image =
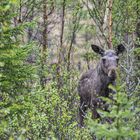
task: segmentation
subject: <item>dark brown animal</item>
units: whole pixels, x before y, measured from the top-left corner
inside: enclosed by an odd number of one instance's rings
[[[91,46],[94,52],[95,52],[101,55],[101,56],[100,60],[95,69],[92,69],[83,74],[79,82],[78,88],[78,92],[80,97],[80,103],[79,112],[80,126],[83,126],[83,120],[85,116],[86,112],[86,111],[89,107],[92,111],[92,114],[93,118],[98,118],[100,117],[96,109],[102,104],[105,105],[105,102],[100,99],[100,97],[109,97],[109,93],[111,92],[111,89],[108,88],[109,84],[115,85],[115,80],[117,75],[116,72],[118,65],[119,57],[117,56],[125,50],[125,47],[121,44],[116,47],[116,50],[105,50],[99,47],[100,46],[93,45]],[[107,108],[104,109],[107,110]]]

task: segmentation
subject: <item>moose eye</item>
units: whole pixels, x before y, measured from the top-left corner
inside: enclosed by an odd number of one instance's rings
[[[106,62],[106,59],[104,58],[102,58],[103,64],[107,63]]]
[[[116,59],[117,63],[119,62],[119,58]]]

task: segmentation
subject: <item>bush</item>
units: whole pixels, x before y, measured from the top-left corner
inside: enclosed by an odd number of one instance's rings
[[[97,120],[93,120],[89,119],[88,124],[89,127],[91,132],[95,135],[97,139],[116,139],[121,140],[127,139],[125,140],[131,139],[131,140],[135,139],[139,139],[140,137],[139,131],[136,126],[137,122],[136,124],[137,113],[140,111],[140,109],[134,105],[134,102],[135,98],[128,98],[128,97],[124,89],[125,89],[125,84],[121,85],[119,84],[120,83],[121,83],[119,80],[118,85],[115,87],[110,86],[112,89],[116,91],[116,93],[113,97],[113,100],[105,99],[106,100],[109,102],[109,112],[101,111],[103,110],[98,110],[103,119],[104,120],[99,121]],[[105,119],[110,119],[111,121],[111,123],[110,123]]]

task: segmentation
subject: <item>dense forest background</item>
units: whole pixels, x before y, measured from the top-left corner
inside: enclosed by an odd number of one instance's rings
[[[3,140],[65,140],[87,140],[96,139],[129,140],[140,139],[140,61],[140,0],[134,0],[73,0],[1,0],[0,3],[0,139]],[[83,72],[95,67],[99,57],[91,51],[91,44],[95,44],[100,46],[105,49],[112,49],[122,42],[126,49],[125,53],[121,56],[120,63],[120,69],[117,86],[113,88],[118,92],[114,96],[115,102],[108,100],[109,104],[110,113],[99,110],[100,116],[114,118],[111,124],[104,121],[90,120],[91,112],[88,110],[85,121],[86,124],[84,128],[78,128],[78,115],[79,97],[77,91],[77,87],[78,81]]]

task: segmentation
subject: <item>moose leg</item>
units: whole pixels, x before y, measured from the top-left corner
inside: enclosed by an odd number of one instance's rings
[[[84,123],[84,121],[83,123],[86,113],[86,109],[87,111],[88,105],[87,106],[86,102],[84,102],[80,97],[80,101],[79,114],[79,126],[82,127],[83,127]]]
[[[92,108],[92,119],[96,119],[100,118],[100,116],[96,109],[96,107]]]
[[[90,107],[92,111],[92,119],[96,119],[101,117],[100,116],[98,112],[97,113],[97,109],[99,105],[99,103],[102,101],[98,98],[97,98],[93,100],[91,100],[91,104]]]

